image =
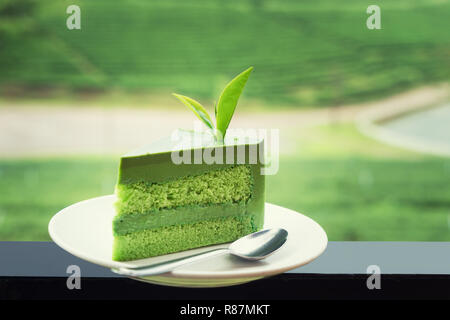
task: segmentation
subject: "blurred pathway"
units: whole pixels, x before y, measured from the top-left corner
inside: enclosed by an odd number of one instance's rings
[[[429,109],[419,112],[384,123],[383,126],[398,133],[428,142],[433,143],[445,144],[450,149],[450,103],[445,105],[431,109]]]
[[[108,108],[93,106],[78,107],[65,105],[48,107],[18,103],[10,104],[0,103],[0,158],[9,157],[42,156],[81,154],[121,154],[172,133],[175,128],[193,129],[193,113],[181,107],[176,110],[132,108]],[[295,151],[295,143],[287,138],[301,128],[335,122],[353,122],[361,112],[393,114],[407,111],[438,103],[447,97],[449,92],[448,85],[420,88],[379,101],[355,105],[303,110],[271,111],[264,111],[258,114],[237,110],[231,126],[235,128],[255,128],[280,129],[281,145],[281,153],[286,154]]]
[[[450,104],[448,102],[439,106],[422,110],[396,118],[390,119],[388,118],[384,121],[377,123],[376,119],[369,120],[365,119],[358,122],[359,129],[364,133],[372,137],[388,144],[420,152],[450,157]]]

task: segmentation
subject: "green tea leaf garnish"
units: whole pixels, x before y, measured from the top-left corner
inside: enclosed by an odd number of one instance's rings
[[[228,127],[236,107],[241,94],[254,67],[250,67],[229,82],[222,92],[217,103],[214,103],[214,110],[216,121],[216,128],[215,128],[212,120],[205,108],[197,101],[186,96],[173,93],[174,96],[193,111],[196,115],[207,127],[213,131],[216,141],[223,141]]]
[[[204,107],[198,102],[186,96],[181,95],[173,93],[173,97],[174,96],[191,109],[196,115],[208,128],[213,129],[214,129],[214,126],[212,121],[208,113]]]
[[[250,67],[230,81],[222,92],[216,106],[216,125],[217,129],[221,132],[223,137],[224,137],[238,102],[239,98],[252,71],[254,67]]]

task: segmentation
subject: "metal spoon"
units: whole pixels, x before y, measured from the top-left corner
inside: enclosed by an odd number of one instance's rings
[[[277,228],[273,229],[267,229],[247,235],[235,241],[227,248],[216,249],[189,256],[145,266],[133,268],[124,268],[112,269],[113,272],[123,275],[137,277],[156,275],[171,271],[180,266],[220,254],[228,253],[247,260],[261,260],[272,254],[282,246],[286,241],[288,233],[285,229]]]

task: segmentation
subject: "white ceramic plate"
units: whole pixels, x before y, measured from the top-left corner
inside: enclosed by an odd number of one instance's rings
[[[264,228],[280,227],[286,229],[289,233],[287,241],[282,248],[272,255],[262,261],[247,262],[226,254],[180,267],[171,272],[160,275],[135,279],[165,285],[192,287],[213,287],[234,285],[281,273],[308,263],[318,257],[325,249],[327,245],[327,236],[321,226],[311,219],[297,212],[272,204],[266,203],[265,220]],[[54,242],[68,252],[84,260],[109,268],[141,266],[150,263],[159,262],[225,246],[226,244],[205,247],[146,259],[123,262],[119,262],[111,260],[113,239],[112,230],[112,220],[115,214],[113,204],[115,200],[114,194],[83,201],[72,205],[62,210],[53,217],[49,224],[49,233]]]

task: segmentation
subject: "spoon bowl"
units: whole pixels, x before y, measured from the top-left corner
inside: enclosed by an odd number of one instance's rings
[[[267,229],[247,235],[233,242],[229,247],[230,253],[239,257],[250,260],[261,260],[272,254],[280,248],[287,240],[288,233],[285,229],[279,228],[275,228],[273,229]]]

